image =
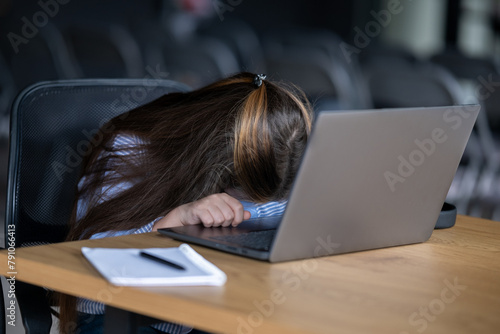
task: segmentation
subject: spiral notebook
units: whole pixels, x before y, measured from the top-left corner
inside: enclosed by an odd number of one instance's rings
[[[81,251],[85,257],[99,272],[105,278],[113,285],[126,286],[172,286],[205,285],[220,286],[224,284],[227,278],[224,272],[208,261],[187,244],[183,244],[178,247],[166,248],[133,249],[97,248],[82,247]],[[182,271],[162,262],[163,259],[182,267]],[[156,261],[147,257],[141,256],[141,252],[157,259]]]

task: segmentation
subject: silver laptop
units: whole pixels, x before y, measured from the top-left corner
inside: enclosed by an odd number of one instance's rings
[[[200,225],[163,229],[159,232],[176,239],[218,249],[223,251],[272,262],[285,261],[424,242],[430,237],[479,112],[479,104],[443,107],[367,110],[341,112],[329,111],[319,113],[317,118],[290,195],[288,204],[283,216],[248,220],[235,227],[205,228]]]

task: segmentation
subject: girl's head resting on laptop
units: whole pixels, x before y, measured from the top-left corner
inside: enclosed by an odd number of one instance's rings
[[[120,231],[141,227],[159,217],[166,215],[179,206],[199,201],[211,195],[219,194],[258,203],[283,200],[288,196],[311,130],[312,116],[311,107],[303,93],[296,87],[266,80],[265,76],[248,73],[240,73],[193,91],[167,94],[153,101],[112,119],[102,127],[96,137],[100,141],[87,158],[78,192],[79,204],[75,203],[74,222],[69,239],[87,238],[98,232],[115,230]]]

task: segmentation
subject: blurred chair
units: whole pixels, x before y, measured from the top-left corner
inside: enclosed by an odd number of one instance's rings
[[[430,61],[446,68],[458,78],[476,80],[479,76],[494,73],[498,73],[498,67],[492,60],[488,59],[472,57],[466,55],[454,48],[447,48],[442,52],[431,56]]]
[[[500,86],[496,83],[500,82],[500,74],[496,65],[491,59],[485,59],[470,57],[455,49],[447,49],[441,53],[431,57],[431,61],[446,68],[458,78],[468,98],[481,104],[482,110],[478,117],[476,125],[478,129],[479,138],[485,159],[485,165],[479,178],[475,195],[470,214],[490,218],[494,212],[500,212],[500,189],[498,189],[500,177],[500,142],[497,137],[500,129]]]
[[[257,73],[266,73],[265,63],[263,49],[259,38],[251,26],[244,21],[232,18],[228,18],[222,22],[218,20],[209,22],[210,24],[203,26],[198,29],[198,35],[216,38],[230,47],[233,52],[236,56],[241,71],[247,71]]]
[[[68,25],[61,29],[69,49],[69,53],[77,69],[78,77],[83,78],[91,78],[95,77],[106,78],[139,78],[145,76],[145,68],[139,46],[135,39],[124,26],[115,23],[105,24],[86,24],[84,21],[79,23]]]
[[[372,40],[368,46],[360,50],[358,57],[362,67],[372,67],[377,66],[377,63],[388,64],[395,63],[414,64],[420,61],[413,52],[399,45],[392,45],[375,41],[377,40]]]
[[[500,103],[497,91],[499,90],[498,83],[500,80],[500,73],[499,68],[492,59],[471,57],[466,55],[455,49],[447,49],[441,53],[435,55],[430,58],[431,62],[438,64],[449,70],[465,87],[471,89],[468,93],[475,96],[481,103],[484,111],[486,111],[490,128],[496,131],[500,130]],[[478,92],[477,89],[482,86],[482,91]]]
[[[226,77],[239,71],[238,63],[235,56],[229,47],[216,39],[205,37],[195,37],[197,36],[181,41],[169,41],[162,46],[164,64],[170,79],[182,82],[194,88],[198,88],[224,77]]]
[[[333,67],[341,66],[347,73],[347,83],[349,86],[348,92],[349,96],[349,109],[367,109],[372,107],[371,97],[365,79],[361,70],[357,54],[352,54],[349,58],[344,54],[343,45],[348,45],[338,35],[328,30],[314,28],[298,27],[293,28],[287,28],[279,31],[272,37],[273,43],[280,43],[284,48],[292,46],[314,50],[320,52],[328,57],[332,63]]]
[[[374,104],[376,108],[447,106],[475,102],[465,100],[463,90],[455,78],[448,71],[437,65],[426,62],[409,63],[405,62],[393,63],[373,62],[364,67]],[[484,158],[482,147],[479,137],[480,129],[476,127],[469,140],[466,150],[447,197],[447,201],[454,203],[457,207],[460,213],[467,213],[469,205],[473,197]]]
[[[289,47],[286,52],[275,52],[268,50],[266,52],[266,61],[269,77],[276,80],[282,80],[293,83],[302,89],[312,103],[316,111],[331,109],[329,110],[349,109],[349,86],[346,84],[348,75],[346,71],[341,67],[333,67],[329,59],[322,54],[314,51],[297,48],[293,50]]]
[[[164,80],[147,81],[140,79],[82,79],[76,80],[44,82],[30,86],[17,97],[12,110],[12,126],[10,137],[6,218],[6,224],[15,225],[16,239],[16,247],[22,247],[63,241],[66,236],[76,188],[83,158],[88,155],[99,142],[99,128],[105,121],[130,109],[167,93],[188,90],[186,86],[172,81]],[[50,309],[46,297],[47,291],[21,282],[16,282],[16,295],[26,332],[40,334],[49,332],[51,323]],[[133,98],[138,90],[144,92],[139,100]]]
[[[155,68],[159,66],[162,70],[166,69],[165,61],[163,55],[163,45],[168,44],[176,43],[175,37],[169,32],[165,28],[159,21],[154,19],[146,20],[141,19],[139,20],[135,20],[130,23],[129,29],[134,38],[137,42],[143,59],[144,65]]]
[[[316,109],[364,109],[372,107],[371,98],[356,57],[348,60],[343,53],[341,47],[342,40],[336,35],[328,31],[301,27],[290,27],[281,29],[267,35],[263,42],[270,75],[276,72],[278,76],[298,84],[311,98],[316,99],[321,96],[317,102]],[[330,84],[325,85],[321,77],[330,77]],[[323,85],[323,92],[319,94],[317,86]],[[279,64],[282,58],[286,64]],[[316,74],[317,80],[313,79]],[[331,89],[332,84],[335,89]]]
[[[376,65],[364,68],[375,108],[398,107],[444,106],[452,104],[459,104],[462,99],[462,89],[454,77],[448,72],[439,66],[424,62],[420,62],[413,64],[376,63]]]
[[[0,138],[7,138],[8,134],[8,117],[10,106],[15,95],[15,87],[14,80],[9,67],[1,52],[0,53],[0,115]]]
[[[17,54],[10,45],[6,45],[4,40],[1,46],[4,52],[6,62],[9,68],[12,76],[16,91],[24,88],[33,83],[45,80],[68,79],[75,78],[77,74],[76,70],[67,50],[67,46],[56,26],[48,22],[43,28],[39,30],[38,34],[25,44],[19,44]]]

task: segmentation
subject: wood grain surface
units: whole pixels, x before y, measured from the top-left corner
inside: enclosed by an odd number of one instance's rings
[[[86,260],[80,252],[81,246],[124,248],[172,247],[180,244],[155,232],[144,234],[15,249],[16,279],[66,293],[99,301],[120,308],[161,319],[185,324],[216,333],[392,333],[500,333],[500,223],[459,215],[455,228],[435,230],[430,240],[425,243],[275,264],[248,259],[198,246],[192,247],[227,274],[228,280],[223,287],[176,287],[136,288],[111,286]],[[0,252],[1,274],[8,276],[7,249]]]

